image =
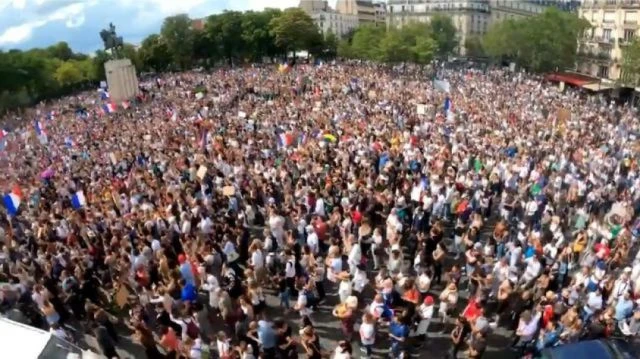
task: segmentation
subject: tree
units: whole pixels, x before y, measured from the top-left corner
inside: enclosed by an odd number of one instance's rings
[[[205,30],[210,41],[213,47],[222,57],[227,59],[231,63],[233,58],[242,58],[247,48],[243,36],[243,30],[242,25],[243,17],[242,13],[235,11],[226,11],[220,14],[213,15],[208,18],[205,26]]]
[[[458,41],[456,35],[457,30],[450,17],[441,15],[434,15],[429,22],[431,29],[431,35],[437,45],[438,51],[438,55],[443,56],[450,55],[458,45]]]
[[[411,55],[410,46],[404,38],[403,40],[403,35],[399,29],[390,29],[385,35],[379,45],[378,60],[385,62],[394,63],[408,61]]]
[[[160,33],[167,46],[174,64],[179,68],[184,70],[190,67],[192,61],[194,38],[194,32],[191,26],[191,19],[185,14],[180,14],[175,16],[167,17],[163,22]]]
[[[73,61],[66,61],[61,64],[54,73],[54,77],[58,82],[62,86],[67,86],[75,84],[80,82],[83,80],[83,76],[82,72],[76,65]]]
[[[123,46],[121,53],[122,53],[123,57],[130,59],[130,60],[135,67],[138,71],[142,68],[142,63],[139,56],[138,52],[135,47],[135,46],[129,43],[124,43]]]
[[[67,43],[63,41],[49,47],[46,50],[51,56],[59,59],[65,61],[72,59],[74,57],[74,53]]]
[[[142,64],[142,69],[148,71],[152,70],[161,72],[167,70],[171,61],[171,55],[168,47],[163,38],[156,34],[154,34],[147,37],[142,41],[139,52],[139,56]]]
[[[338,39],[336,35],[331,31],[329,31],[326,35],[324,39],[325,56],[328,58],[335,58],[338,52]]]
[[[352,57],[361,59],[372,60],[376,60],[380,58],[380,44],[385,35],[385,30],[380,27],[376,27],[371,25],[366,25],[358,28],[355,33],[351,45],[351,53]]]
[[[249,11],[243,14],[241,22],[242,33],[241,35],[246,48],[244,52],[247,53],[248,57],[255,61],[261,61],[263,57],[273,58],[283,51],[275,45],[275,36],[270,30],[270,24],[273,19],[281,15],[280,9],[268,9],[260,12]]]
[[[337,46],[337,56],[343,58],[351,58],[355,57],[353,53],[352,47],[348,40],[346,39],[342,39],[344,40],[340,40]]]
[[[481,57],[485,56],[482,40],[479,36],[473,36],[466,37],[464,47],[465,45],[466,55],[470,57]]]
[[[482,42],[485,50],[488,55],[497,59],[507,59],[516,62],[530,71],[541,72],[553,71],[574,66],[577,47],[578,38],[590,25],[586,20],[579,18],[574,14],[560,11],[554,8],[549,8],[542,14],[532,17],[516,20],[509,20],[491,27]]]
[[[640,70],[640,40],[636,37],[631,43],[623,48],[622,55],[622,69],[621,80],[625,83],[632,85],[636,88],[638,86]]]
[[[270,33],[275,37],[275,44],[286,52],[293,51],[305,50],[317,40],[317,34],[320,32],[310,16],[301,9],[297,8],[290,8],[285,10],[279,15],[271,19],[270,24]]]

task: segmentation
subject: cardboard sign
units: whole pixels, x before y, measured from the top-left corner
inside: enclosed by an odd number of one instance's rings
[[[200,180],[203,180],[207,172],[207,167],[201,165],[198,169],[196,175]]]
[[[559,108],[557,112],[558,123],[560,124],[564,124],[571,119],[571,113],[568,109],[564,108]]]
[[[223,195],[227,196],[231,196],[235,195],[235,187],[231,186],[226,186],[222,188],[222,191]]]
[[[424,104],[417,104],[417,114],[420,115],[425,115],[426,113],[426,105]]]
[[[242,119],[246,118],[247,114],[245,112],[241,111],[238,112],[238,116],[241,120]]]
[[[368,93],[368,97],[371,99],[375,99],[377,95],[375,91],[374,90],[370,90]]]
[[[128,301],[129,292],[125,285],[121,285],[118,291],[115,296],[115,301],[117,305],[121,308],[124,308]]]

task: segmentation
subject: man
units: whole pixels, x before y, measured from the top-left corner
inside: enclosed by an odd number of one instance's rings
[[[483,355],[486,350],[487,344],[484,333],[480,332],[475,332],[471,337],[468,343],[470,348],[467,351],[467,357],[471,359],[480,359]]]
[[[264,319],[258,321],[258,326],[257,330],[258,338],[260,342],[265,358],[275,358],[276,354],[276,333],[273,327],[272,323]]]
[[[451,349],[449,350],[448,357],[452,359],[456,359],[458,352],[464,344],[464,340],[468,333],[468,326],[464,318],[465,317],[458,317],[454,328],[451,333],[450,336],[452,343]]]
[[[404,345],[409,334],[409,327],[404,323],[404,319],[399,316],[395,316],[393,320],[389,326],[389,336],[391,340],[391,346],[390,350],[392,358],[396,358],[400,355],[403,345]]]

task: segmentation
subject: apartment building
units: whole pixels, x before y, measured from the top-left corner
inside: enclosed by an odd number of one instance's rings
[[[310,15],[321,12],[327,11],[330,9],[327,0],[300,0],[298,7]]]
[[[625,77],[621,70],[623,50],[637,34],[640,9],[640,0],[584,0],[578,15],[591,23],[592,28],[587,30],[584,35],[579,41],[577,68],[579,72],[604,79],[625,81]]]
[[[359,20],[357,15],[339,13],[329,8],[327,11],[322,11],[313,13],[310,15],[314,22],[325,36],[331,32],[340,38],[344,36],[355,29],[359,26]]]
[[[456,27],[460,44],[464,44],[467,37],[473,35],[483,35],[487,30],[489,25],[490,13],[489,0],[389,0],[387,6],[387,27],[399,27],[411,22],[428,22],[433,15],[445,15],[451,17],[453,22]],[[464,49],[462,45],[459,52],[464,53]]]
[[[385,5],[382,1],[374,2],[371,0],[337,0],[336,7],[337,12],[346,15],[356,15],[360,24],[384,25],[386,21],[386,14]]]

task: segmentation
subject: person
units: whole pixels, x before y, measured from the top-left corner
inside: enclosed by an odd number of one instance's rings
[[[363,358],[367,359],[371,357],[373,352],[373,347],[375,343],[376,335],[375,327],[376,319],[371,313],[365,312],[362,317],[362,322],[359,329],[360,341],[360,347],[363,352]]]
[[[352,348],[350,342],[345,340],[341,340],[338,344],[334,352],[333,359],[351,359],[352,357]]]
[[[429,326],[433,317],[434,311],[434,300],[432,296],[427,296],[419,307],[418,310],[418,314],[419,320],[415,335],[422,339],[426,338]]]
[[[469,343],[469,348],[467,352],[467,357],[469,358],[478,359],[482,358],[486,350],[487,345],[484,333],[479,331],[472,334]]]
[[[305,352],[305,357],[308,359],[318,359],[322,358],[322,353],[321,351],[319,338],[311,326],[307,326],[302,329],[301,338],[301,344]]]
[[[390,352],[393,358],[398,357],[400,354],[406,342],[409,335],[409,328],[399,316],[395,316],[389,326],[389,337],[391,341],[391,345]]]
[[[456,318],[455,326],[452,331],[450,335],[451,341],[451,348],[447,356],[452,359],[456,359],[459,351],[463,346],[465,342],[465,339],[468,334],[468,325],[463,317],[461,316]]]

